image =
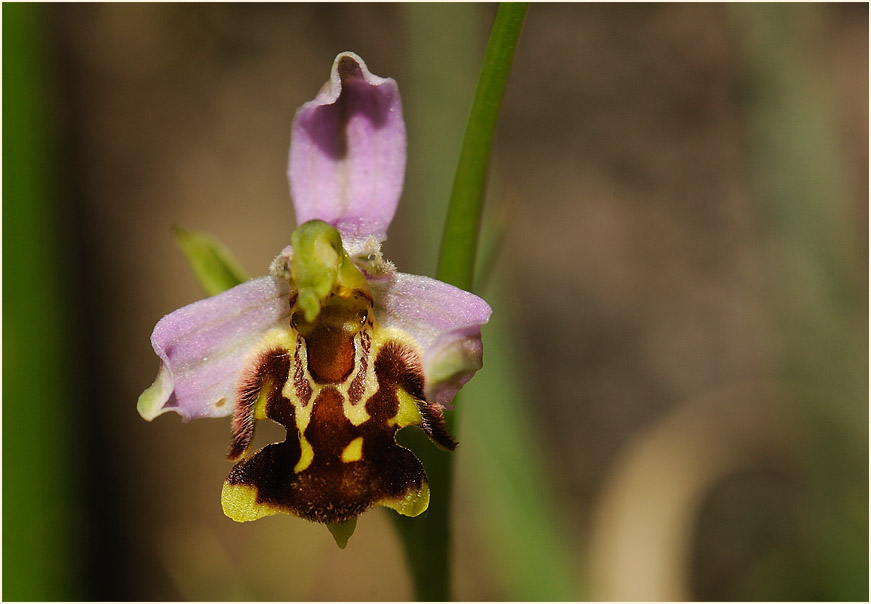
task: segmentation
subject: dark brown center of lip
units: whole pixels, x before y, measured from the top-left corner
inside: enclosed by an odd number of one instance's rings
[[[318,384],[341,383],[351,374],[355,366],[355,336],[363,327],[366,321],[368,310],[354,303],[329,305],[322,308],[314,323],[306,322],[302,312],[295,312],[292,318],[294,326],[305,340],[308,360],[308,368],[311,376]]]

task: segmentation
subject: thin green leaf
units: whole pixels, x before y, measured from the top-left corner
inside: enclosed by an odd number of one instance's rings
[[[565,527],[571,524],[554,491],[551,468],[541,446],[546,441],[536,412],[535,395],[530,390],[523,371],[528,364],[517,344],[517,338],[511,322],[510,295],[508,287],[497,278],[486,296],[492,305],[501,309],[483,329],[487,352],[486,367],[464,389],[463,395],[471,402],[463,410],[463,454],[458,460],[458,474],[469,493],[468,500],[474,503],[466,512],[479,533],[486,566],[501,591],[497,597],[519,601],[571,601],[581,597],[578,556],[571,548],[572,537],[566,533]]]
[[[209,296],[211,296],[231,288],[249,279],[246,273],[227,248],[210,235],[201,232],[189,231],[179,226],[173,226],[173,234],[177,243],[187,259],[191,268],[200,284]]]
[[[499,113],[515,51],[529,3],[502,3],[497,10],[484,58],[474,99],[467,124],[443,234],[438,273],[439,279],[467,290],[472,289],[475,259],[485,191],[490,153]]]

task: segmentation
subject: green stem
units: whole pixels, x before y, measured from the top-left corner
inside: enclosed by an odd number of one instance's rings
[[[515,50],[529,3],[501,3],[493,24],[466,129],[452,191],[448,213],[443,233],[438,272],[438,279],[468,290],[472,287],[476,252],[486,185],[488,163],[497,121]]]
[[[515,50],[529,3],[503,3],[498,7],[488,42],[465,132],[443,235],[438,272],[439,279],[467,290],[472,288],[477,243],[486,184],[488,162],[499,112]],[[451,597],[450,556],[451,547],[450,506],[452,495],[453,457],[420,440],[421,435],[415,433],[402,436],[419,442],[408,443],[426,468],[432,494],[429,509],[422,517],[411,519],[396,517],[396,524],[405,547],[414,581],[417,600],[426,601],[446,601]],[[451,428],[455,417],[448,415],[448,423]]]
[[[64,211],[67,202],[58,174],[60,149],[57,96],[54,77],[49,9],[37,4],[15,3],[2,5],[3,149],[3,289],[3,395],[11,403],[4,407],[3,448],[3,598],[9,600],[83,600],[83,551],[76,532],[86,518],[80,503],[83,483],[77,464],[81,463],[75,413],[81,413],[81,383],[75,372],[78,343],[68,314],[75,287],[69,239],[71,230]]]

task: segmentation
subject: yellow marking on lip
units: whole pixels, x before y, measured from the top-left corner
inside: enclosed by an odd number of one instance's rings
[[[343,412],[346,418],[355,426],[359,426],[370,418],[370,416],[365,407],[365,401],[367,401],[369,397],[364,396],[358,404],[354,405],[350,403],[348,396],[346,392],[341,393],[343,400]]]
[[[350,463],[358,461],[362,459],[363,436],[354,439],[342,450],[341,458],[344,463]]]
[[[281,392],[281,395],[294,403],[298,402],[297,401],[296,391],[295,389],[293,375],[294,367],[292,362],[289,371],[289,376],[284,385]]]
[[[419,491],[411,490],[400,500],[392,501],[388,500],[382,502],[383,506],[393,509],[399,514],[410,517],[415,517],[427,510],[430,500],[430,491],[427,483],[423,483]]]
[[[288,399],[295,406],[302,406],[304,402],[299,399],[295,382],[295,373],[296,369],[295,358],[297,346],[296,333],[291,327],[291,331],[294,335],[294,340],[293,344],[288,346],[287,351],[291,361],[286,382],[282,388],[282,396]],[[320,388],[315,384],[309,373],[307,361],[307,349],[304,341],[300,336],[299,359],[303,373],[303,376],[312,392],[307,404],[314,400],[319,392]]]
[[[268,400],[268,395],[272,388],[273,381],[269,378],[264,380],[254,406],[253,413],[256,420],[267,419],[266,411],[266,407]]]
[[[308,405],[305,407],[294,406],[295,415],[294,416],[296,425],[301,435],[304,433],[310,422],[313,405]],[[317,397],[313,396],[313,400]]]
[[[314,456],[314,452],[311,445],[304,436],[300,436],[300,446],[301,450],[300,459],[294,467],[294,472],[298,474],[308,468],[312,463]]]
[[[290,326],[286,327],[274,327],[264,334],[257,346],[257,353],[267,350],[280,348],[286,350],[292,355],[295,345],[295,334]]]
[[[294,467],[294,472],[299,473],[308,468],[312,463],[314,456],[314,452],[313,448],[304,435],[306,429],[310,423],[313,404],[310,404],[305,407],[294,406],[295,415],[294,418],[299,433],[300,447],[300,459]]]
[[[420,425],[422,422],[422,417],[419,410],[417,400],[415,399],[401,388],[397,387],[397,393],[399,401],[399,409],[397,415],[388,421],[389,426],[397,425],[401,427],[412,425]]]
[[[223,510],[226,516],[237,522],[253,521],[263,517],[277,514],[288,513],[281,509],[257,502],[258,489],[252,486],[225,482],[222,489],[221,500]]]
[[[409,334],[405,331],[395,327],[384,327],[376,322],[373,327],[372,332],[372,352],[371,357],[375,359],[380,348],[392,341],[396,341],[405,347],[415,351],[422,358],[420,346],[418,342]]]

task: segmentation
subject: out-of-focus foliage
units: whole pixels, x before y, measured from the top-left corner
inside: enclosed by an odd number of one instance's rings
[[[800,501],[793,509],[794,521],[802,530],[798,543],[781,549],[781,558],[767,561],[776,568],[800,570],[794,577],[770,577],[760,597],[776,599],[861,600],[868,599],[868,274],[867,205],[858,205],[851,181],[852,171],[840,129],[854,127],[868,135],[867,124],[838,123],[837,95],[825,83],[825,76],[812,48],[826,38],[827,15],[821,6],[767,6],[734,6],[730,16],[740,40],[744,68],[743,95],[751,176],[760,209],[771,278],[765,289],[771,304],[769,311],[779,345],[778,353],[788,410],[798,420]],[[763,587],[759,575],[749,587]]]
[[[3,5],[3,402],[3,598],[9,600],[33,599],[38,600],[78,599],[81,595],[75,547],[81,510],[80,457],[76,441],[75,402],[79,401],[71,326],[75,305],[64,305],[74,284],[65,247],[69,243],[66,213],[57,207],[61,194],[58,144],[58,129],[63,120],[58,114],[56,72],[52,63],[44,10],[30,4]]]

